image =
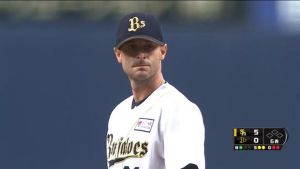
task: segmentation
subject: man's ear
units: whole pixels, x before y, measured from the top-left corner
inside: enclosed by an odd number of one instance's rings
[[[122,60],[121,57],[121,51],[117,48],[114,47],[114,51],[116,58],[119,63],[123,63],[120,61]]]
[[[161,60],[164,60],[165,57],[167,52],[167,44],[165,44],[160,47],[161,55]]]

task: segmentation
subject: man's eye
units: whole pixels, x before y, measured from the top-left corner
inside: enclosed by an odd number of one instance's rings
[[[154,47],[154,45],[152,44],[146,44],[145,47],[146,50],[152,50]]]
[[[128,47],[131,49],[136,49],[138,47],[134,44],[132,44]]]
[[[153,48],[153,45],[151,44],[147,44],[147,48]]]

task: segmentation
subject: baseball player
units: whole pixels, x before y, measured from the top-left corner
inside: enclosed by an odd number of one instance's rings
[[[132,91],[132,95],[117,105],[111,114],[108,125],[107,140],[107,165],[109,169],[205,169],[204,143],[205,131],[202,116],[198,107],[164,79],[162,72],[162,61],[165,57],[167,52],[167,45],[164,41],[160,25],[156,18],[150,14],[140,13],[132,13],[127,15],[121,20],[117,31],[114,52],[117,60],[121,65],[130,82]]]

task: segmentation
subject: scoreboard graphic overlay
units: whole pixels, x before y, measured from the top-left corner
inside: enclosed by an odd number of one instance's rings
[[[288,134],[287,129],[283,128],[234,128],[233,130],[234,142],[234,150],[277,150],[277,151],[282,149],[284,144],[286,143],[288,138]]]

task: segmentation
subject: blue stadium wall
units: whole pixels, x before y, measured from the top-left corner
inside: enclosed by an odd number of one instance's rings
[[[0,169],[106,169],[106,151],[105,147],[107,124],[111,110],[120,102],[131,94],[129,83],[113,54],[115,23],[90,23],[62,22],[44,23],[0,23]],[[169,49],[166,59],[163,63],[163,70],[166,80],[177,88],[200,107],[203,114],[206,131],[206,140],[205,145],[207,169],[250,169],[254,168],[259,169],[267,168],[272,169],[292,168],[297,165],[298,143],[299,138],[300,84],[300,61],[299,52],[300,36],[285,35],[275,30],[250,28],[245,26],[215,25],[206,26],[200,25],[162,23]],[[233,136],[232,131],[234,127],[286,127],[289,131],[290,139],[281,151],[255,152],[238,152],[233,150]]]

